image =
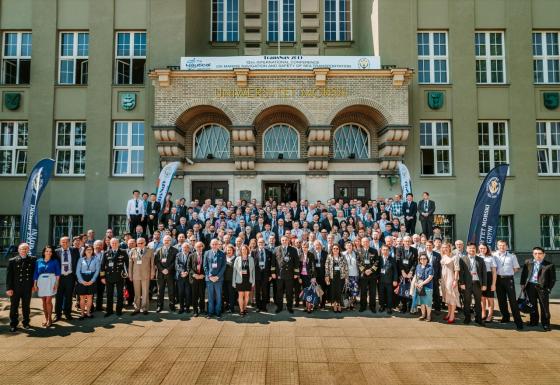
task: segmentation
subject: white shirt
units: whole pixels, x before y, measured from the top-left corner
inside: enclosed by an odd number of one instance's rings
[[[497,258],[494,256],[485,256],[483,257],[486,267],[486,271],[490,273],[492,268],[497,268]]]
[[[509,252],[503,254],[498,251],[493,254],[496,258],[497,270],[497,275],[502,276],[513,276],[515,272],[514,269],[519,269],[520,267],[516,255]]]
[[[145,215],[144,208],[144,204],[142,200],[140,199],[134,200],[136,199],[130,199],[128,202],[127,207],[126,214],[129,219],[131,214],[132,215],[140,215],[144,216]],[[137,208],[136,206],[137,203]]]

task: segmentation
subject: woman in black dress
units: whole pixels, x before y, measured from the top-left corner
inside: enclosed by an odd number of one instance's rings
[[[325,265],[325,281],[328,286],[330,286],[331,300],[334,312],[338,313],[342,312],[342,293],[345,282],[349,279],[348,270],[348,266],[345,258],[340,254],[340,245],[336,244],[332,246],[331,252],[327,257]]]
[[[246,245],[241,245],[240,257],[236,258],[233,269],[233,280],[232,285],[237,289],[239,297],[238,296],[238,301],[240,309],[240,315],[244,317],[247,313],[247,307],[251,291],[255,283],[255,270],[254,259],[249,257],[249,247]]]
[[[235,253],[235,247],[229,243],[225,248],[226,258],[226,267],[224,272],[223,291],[223,297],[224,309],[232,314],[235,310],[235,302],[236,297],[235,292],[235,285],[232,285],[233,267],[236,258]]]

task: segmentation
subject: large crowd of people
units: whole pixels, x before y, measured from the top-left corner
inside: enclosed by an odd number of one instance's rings
[[[23,243],[18,246],[18,255],[9,261],[6,286],[10,302],[10,331],[17,332],[21,303],[23,328],[30,326],[30,302],[34,291],[42,300],[44,314],[43,327],[49,327],[63,317],[72,321],[74,300],[81,320],[94,317],[94,312],[104,312],[104,317],[123,316],[123,310],[130,309],[130,317],[151,312],[150,301],[156,297],[155,312],[177,312],[187,317],[222,318],[224,313],[232,313],[231,317],[246,317],[250,311],[280,313],[286,307],[289,314],[299,307],[308,313],[330,309],[336,313],[354,311],[417,314],[419,321],[432,322],[447,307],[440,320],[454,324],[461,309],[463,323],[475,322],[482,326],[490,322],[509,323],[512,317],[517,329],[523,329],[523,323],[515,290],[514,273],[522,269],[520,284],[532,309],[528,326],[537,326],[539,321],[545,331],[550,330],[549,294],[555,283],[555,266],[545,259],[545,251],[538,246],[532,250],[533,257],[520,266],[517,257],[509,251],[506,241],[500,239],[494,252],[488,245],[445,239],[433,220],[436,206],[426,191],[419,202],[415,202],[412,194],[367,202],[335,200],[278,203],[274,201],[194,201],[187,205],[184,198],[174,200],[169,193],[162,206],[152,195],[135,190],[126,207],[129,229],[120,239],[109,228],[101,239],[97,239],[93,230],[72,238],[62,236],[57,247],[46,245],[39,256],[30,255],[28,245]],[[494,318],[494,298],[497,297],[501,319]],[[416,233],[417,218],[422,232]]]

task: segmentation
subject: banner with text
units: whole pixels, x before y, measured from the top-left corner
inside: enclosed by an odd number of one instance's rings
[[[173,162],[166,165],[161,171],[157,182],[157,186],[156,199],[160,203],[162,208],[167,194],[170,188],[171,183],[176,171],[180,164],[180,162]]]
[[[407,194],[412,193],[412,187],[410,174],[408,168],[401,162],[400,161],[398,165],[401,187],[403,197],[407,197]]]
[[[24,193],[22,203],[20,223],[20,237],[21,241],[29,244],[31,255],[36,255],[37,242],[38,238],[38,206],[39,200],[52,174],[55,162],[53,159],[41,159],[35,166],[30,174]]]
[[[181,57],[180,64],[180,70],[187,71],[226,70],[231,70],[239,68],[244,68],[252,70],[312,70],[316,68],[328,68],[334,70],[354,70],[377,69],[381,69],[380,56],[312,56],[290,55],[271,55],[269,56],[242,56],[220,57]]]
[[[496,167],[490,171],[484,180],[481,186],[474,205],[468,236],[468,242],[473,242],[477,244],[484,242],[493,249],[495,247],[496,239],[496,235],[502,198],[509,166],[508,164],[503,164]]]

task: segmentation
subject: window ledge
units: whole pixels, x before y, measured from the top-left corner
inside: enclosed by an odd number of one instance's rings
[[[144,176],[142,175],[112,175],[111,174],[110,179],[134,179],[134,178],[142,180],[144,179]]]
[[[232,47],[236,47],[238,46],[240,42],[238,41],[209,41],[209,44],[214,47],[221,48],[219,47],[225,48]]]
[[[509,88],[511,84],[509,83],[476,83],[476,86],[480,88]]]
[[[31,88],[31,84],[0,84],[0,87],[13,88]]]
[[[27,177],[27,175],[21,175],[19,174],[15,175],[11,175],[3,174],[5,175],[0,175],[0,179],[3,180],[19,180],[23,179]]]
[[[55,87],[58,88],[86,88],[89,86],[86,84],[65,84],[55,83]]]
[[[479,174],[479,179],[481,180],[485,179],[488,174]],[[506,178],[506,180],[515,179],[515,175],[507,175]]]
[[[53,177],[53,179],[62,179],[60,180],[67,179],[85,179],[86,175],[69,175],[59,174],[55,174]]]
[[[349,47],[353,45],[355,41],[351,40],[345,41],[347,40],[343,41],[324,41],[325,46],[328,47]]]
[[[296,42],[295,42],[284,41],[280,42],[280,47],[294,47],[296,44]],[[266,44],[270,47],[276,47],[278,46],[278,42],[276,41],[266,41]]]
[[[537,177],[542,180],[560,180],[560,174],[551,175],[547,175],[539,174]]]
[[[440,175],[442,176],[436,175],[420,175],[420,178],[424,179],[428,179],[447,180],[455,180],[457,176],[453,175]]]
[[[145,83],[143,84],[118,84],[114,83],[113,82],[112,87],[117,88],[131,88],[135,87],[140,88],[145,88]]]
[[[532,84],[536,87],[553,88],[558,88],[560,85],[560,83],[534,83]]]
[[[195,164],[198,163],[232,163],[235,161],[231,158],[227,158],[223,159],[219,158],[209,159],[203,158],[205,159],[192,159]]]
[[[423,87],[427,87],[434,88],[438,87],[443,88],[451,88],[453,87],[453,83],[420,83],[419,81],[418,86]]]

